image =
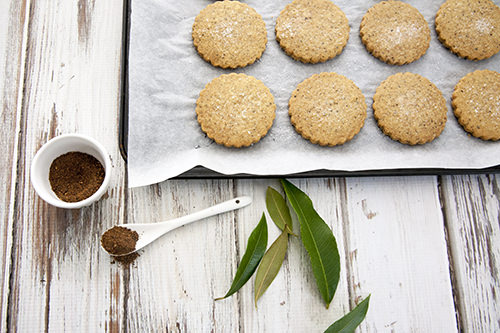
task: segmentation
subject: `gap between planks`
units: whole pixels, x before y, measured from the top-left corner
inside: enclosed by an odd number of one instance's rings
[[[454,267],[454,258],[450,242],[449,231],[449,223],[447,213],[448,208],[446,204],[445,195],[443,188],[442,182],[443,182],[442,176],[438,176],[437,179],[439,197],[443,219],[443,223],[446,241],[448,258],[449,264],[449,271],[454,304],[457,324],[457,330],[461,333],[463,328],[462,317],[460,312],[461,306],[461,301],[460,296],[457,289],[458,284],[456,274]]]

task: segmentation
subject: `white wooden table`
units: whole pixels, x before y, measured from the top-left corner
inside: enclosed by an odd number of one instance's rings
[[[310,196],[320,214],[332,228],[341,252],[341,281],[330,309],[326,310],[317,291],[306,253],[299,240],[292,238],[282,270],[254,309],[252,283],[227,300],[215,302],[214,298],[226,292],[246,246],[246,241],[265,207],[264,197],[267,185],[278,187],[278,180],[180,180],[132,190],[127,189],[126,167],[118,149],[118,123],[120,92],[120,58],[122,51],[122,0],[2,0],[0,4],[0,100],[1,104],[0,163],[0,289],[1,331],[80,331],[285,332],[320,332],[352,308],[357,300],[372,294],[369,312],[359,331],[364,332],[491,332],[500,330],[500,230],[500,183],[496,175],[305,179],[292,181]],[[114,170],[111,186],[104,199],[91,207],[72,211],[53,208],[36,196],[30,182],[29,167],[36,151],[53,136],[75,132],[89,134],[104,144],[111,154]],[[178,229],[147,248],[129,269],[114,263],[98,246],[101,232],[116,223],[161,221],[204,208],[237,195],[251,195],[254,200],[252,206]],[[278,235],[278,230],[269,223],[270,241]]]

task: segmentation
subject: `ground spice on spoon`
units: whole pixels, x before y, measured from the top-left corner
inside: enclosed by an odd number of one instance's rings
[[[94,156],[84,153],[75,151],[64,154],[56,158],[52,163],[49,170],[49,181],[52,189],[58,198],[66,202],[77,202],[88,198],[94,194],[100,187],[104,181],[105,171],[103,166]]]
[[[136,246],[139,236],[137,232],[124,227],[115,226],[104,233],[101,238],[101,245],[106,251],[112,255],[117,255],[114,260],[123,264],[127,265],[133,262],[139,255],[135,252],[122,256],[120,255],[128,253],[135,250]]]

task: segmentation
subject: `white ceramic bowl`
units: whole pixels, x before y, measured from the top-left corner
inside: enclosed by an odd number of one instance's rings
[[[111,163],[109,155],[103,146],[98,142],[90,137],[78,134],[69,134],[56,137],[47,142],[37,153],[32,161],[31,170],[31,181],[36,192],[43,200],[50,204],[61,208],[72,209],[80,208],[91,204],[99,200],[106,191],[111,177]],[[100,161],[104,168],[105,172],[105,177],[101,186],[93,195],[86,199],[76,202],[65,202],[58,198],[51,188],[49,180],[49,170],[52,163],[56,158],[66,153],[75,151],[85,153],[93,156]]]

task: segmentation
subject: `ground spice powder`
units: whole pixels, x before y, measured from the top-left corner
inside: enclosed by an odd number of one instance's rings
[[[133,253],[126,255],[113,257],[114,261],[112,263],[118,262],[120,264],[125,267],[127,267],[131,265],[139,255],[137,252],[133,252]]]
[[[70,152],[56,158],[51,164],[49,172],[49,181],[52,189],[58,198],[66,202],[77,202],[85,199],[93,195],[99,188],[104,181],[105,171],[101,163],[94,157],[88,154],[80,152]]]
[[[101,243],[104,249],[109,253],[113,255],[120,255],[135,251],[136,243],[139,238],[139,236],[137,232],[124,227],[115,226],[104,233],[101,238]]]

